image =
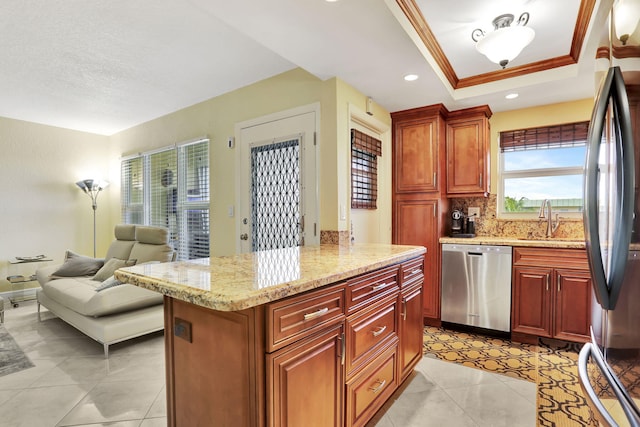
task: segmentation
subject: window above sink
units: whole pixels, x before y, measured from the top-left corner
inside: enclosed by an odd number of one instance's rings
[[[537,219],[541,204],[546,199],[550,200],[554,212],[563,217],[581,217],[583,205],[583,174],[586,149],[586,138],[588,130],[588,121],[560,125],[501,132],[499,144],[500,148],[498,172],[498,204],[497,209],[498,217],[505,218]]]

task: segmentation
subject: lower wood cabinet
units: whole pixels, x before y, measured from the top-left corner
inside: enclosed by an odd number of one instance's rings
[[[439,326],[440,318],[440,249],[439,238],[440,234],[439,219],[441,202],[436,199],[426,200],[406,198],[398,198],[395,203],[394,214],[394,244],[419,245],[426,247],[424,277],[423,300],[423,313],[426,323]]]
[[[422,290],[424,275],[424,259],[420,257],[398,265],[387,267],[338,283],[260,306],[234,312],[214,311],[165,296],[165,341],[167,380],[167,417],[169,426],[271,426],[275,427],[322,426],[361,426],[367,423],[409,375],[422,356],[423,313]]]
[[[420,282],[416,282],[400,292],[399,335],[401,344],[398,350],[399,368],[399,377],[401,381],[408,377],[422,357],[423,351],[423,338],[422,334],[416,334],[415,330],[422,330],[423,320],[422,286]]]
[[[343,390],[344,378],[341,360],[343,351],[344,325],[340,324],[320,333],[267,355],[267,403],[269,426],[303,426],[307,425],[330,426],[343,426]]]
[[[537,337],[548,337],[580,342],[590,341],[591,306],[594,298],[589,270],[585,250],[576,249],[514,248],[512,303],[512,336],[513,340],[528,341]]]

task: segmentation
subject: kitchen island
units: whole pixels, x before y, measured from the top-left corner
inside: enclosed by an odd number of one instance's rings
[[[369,420],[409,375],[422,356],[422,292],[425,247],[376,244],[356,244],[347,246],[326,245],[284,249],[174,263],[143,265],[117,270],[116,279],[162,293],[165,297],[165,338],[168,426],[314,426],[362,426]]]

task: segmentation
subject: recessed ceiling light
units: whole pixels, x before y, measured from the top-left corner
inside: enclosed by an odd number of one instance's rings
[[[414,74],[408,74],[404,76],[404,80],[409,81],[414,81],[418,79],[419,77],[418,75]]]
[[[505,96],[506,99],[514,99],[518,97],[520,95],[517,93],[510,93]]]
[[[330,3],[339,1],[337,0],[325,0],[325,1]]]

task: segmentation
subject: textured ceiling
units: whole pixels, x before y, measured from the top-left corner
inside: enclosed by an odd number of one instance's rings
[[[590,97],[594,90],[593,60],[611,0],[597,1],[581,52],[580,62],[571,66],[462,89],[451,88],[425,46],[418,39],[395,0],[340,0],[332,4],[323,0],[140,0],[132,1],[64,0],[1,0],[0,11],[0,116],[108,135],[299,66],[322,79],[337,76],[391,111],[443,102],[450,110],[487,103],[496,111]],[[536,32],[536,39],[514,62],[513,66],[569,53],[580,0],[456,0],[416,0],[457,76],[464,77],[495,71],[498,67],[476,52],[469,33],[478,26],[488,30],[496,14],[530,12],[530,25]],[[522,96],[508,104],[503,95],[511,88],[517,88]],[[419,81],[408,83],[401,79],[407,72],[421,75]]]

